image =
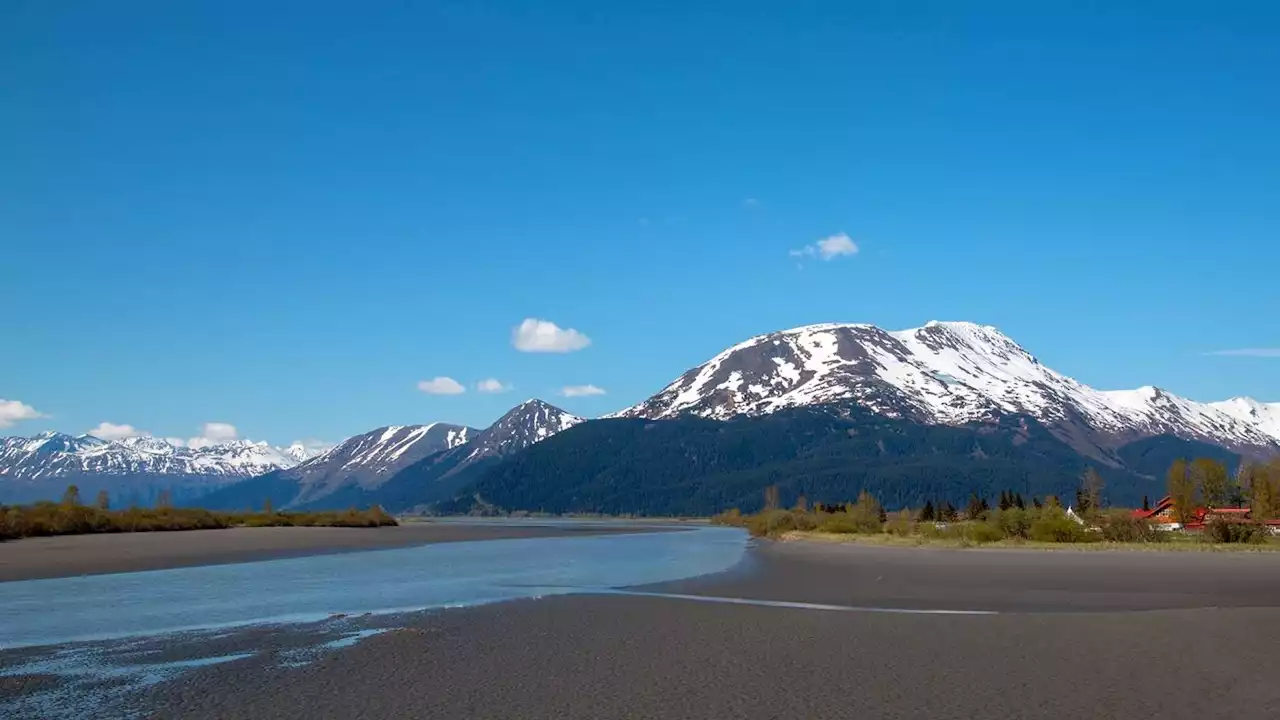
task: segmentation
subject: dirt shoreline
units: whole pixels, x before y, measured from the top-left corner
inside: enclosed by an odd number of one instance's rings
[[[104,534],[30,538],[0,543],[0,582],[166,569],[181,567],[234,563],[354,551],[384,549],[436,543],[661,531],[655,528],[624,524],[545,525],[518,523],[407,522],[395,527],[367,528],[309,527],[240,528],[170,532]]]

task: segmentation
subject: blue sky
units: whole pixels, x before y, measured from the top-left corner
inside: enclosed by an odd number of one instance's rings
[[[1277,229],[1280,225],[1280,18],[1270,3],[672,3],[659,6],[610,3],[51,2],[11,0],[0,7],[0,306],[8,319],[0,362],[0,396],[50,416],[10,422],[0,433],[81,432],[106,421],[185,438],[210,421],[233,424],[241,435],[281,442],[306,437],[333,440],[383,424],[444,420],[484,425],[520,399],[537,395],[585,416],[605,413],[647,397],[690,366],[753,334],[815,322],[869,321],[894,330],[945,318],[995,324],[1050,366],[1103,389],[1155,384],[1202,401],[1240,395],[1280,401],[1280,357],[1206,355],[1216,350],[1280,348]],[[513,329],[529,317],[580,331],[591,343],[574,353],[528,353],[513,348]],[[843,233],[859,248],[855,255],[795,258],[790,252]],[[438,376],[456,379],[468,392],[434,396],[416,388]],[[565,398],[561,388],[591,384],[608,394]],[[513,389],[479,394],[473,384],[492,377]]]

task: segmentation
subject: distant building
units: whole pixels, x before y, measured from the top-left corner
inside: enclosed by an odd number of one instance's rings
[[[1179,523],[1174,512],[1174,505],[1171,497],[1165,496],[1149,510],[1133,510],[1133,517],[1149,520],[1159,528],[1169,530],[1185,530],[1191,532],[1203,530],[1205,524],[1216,517],[1236,522],[1251,522],[1251,508],[1215,508],[1197,507],[1186,524]],[[1280,532],[1280,520],[1270,520],[1263,522],[1273,533]]]

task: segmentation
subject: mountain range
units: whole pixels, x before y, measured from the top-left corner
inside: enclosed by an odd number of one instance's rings
[[[583,421],[540,400],[532,399],[514,407],[485,430],[439,423],[433,425],[382,428],[350,439],[322,455],[289,469],[280,470],[222,489],[200,499],[199,505],[217,509],[259,508],[268,501],[280,508],[310,508],[378,504],[399,509],[444,498],[464,483],[469,471],[516,452]]]
[[[57,498],[70,483],[78,485],[82,494],[94,494],[104,489],[126,502],[150,503],[161,490],[169,490],[175,500],[196,497],[215,488],[303,462],[311,458],[311,452],[301,444],[284,447],[242,440],[196,447],[178,446],[159,438],[144,436],[108,441],[89,435],[73,436],[56,432],[45,432],[30,438],[12,437],[0,439],[0,501],[12,503]]]
[[[891,332],[868,324],[817,324],[753,337],[692,368],[652,397],[600,420],[586,421],[536,399],[518,405],[485,430],[445,424],[384,427],[349,439],[315,458],[298,457],[293,451],[248,443],[191,451],[148,437],[115,442],[53,434],[5,440],[0,453],[0,498],[58,495],[68,482],[150,486],[179,477],[191,501],[211,507],[334,507],[379,503],[393,510],[424,507],[447,511],[523,510],[668,513],[711,513],[731,503],[750,506],[766,484],[838,501],[872,488],[889,504],[1010,487],[1044,494],[1068,491],[1084,466],[1096,466],[1110,482],[1114,501],[1134,502],[1160,489],[1163,466],[1179,455],[1213,455],[1229,461],[1280,453],[1280,405],[1241,398],[1212,403],[1196,402],[1154,387],[1115,391],[1099,391],[1051,369],[994,327],[964,322],[931,322],[919,328]]]

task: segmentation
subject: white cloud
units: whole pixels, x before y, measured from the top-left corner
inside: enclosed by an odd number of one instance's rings
[[[1230,356],[1253,357],[1280,357],[1280,348],[1246,348],[1244,349],[1233,349],[1213,351],[1205,354],[1215,356]]]
[[[429,380],[425,380],[417,382],[417,388],[424,393],[442,395],[453,395],[465,393],[465,387],[454,379],[444,376],[440,376]]]
[[[201,436],[190,438],[186,443],[188,447],[195,449],[224,444],[234,441],[239,437],[237,429],[231,424],[219,422],[208,422],[203,425]]]
[[[175,447],[186,447],[187,441],[182,438],[176,437],[167,437],[163,439],[169,444]]]
[[[305,449],[308,455],[313,457],[323,453],[334,447],[334,443],[327,442],[312,438],[296,440],[289,447],[300,446]]]
[[[138,429],[131,425],[125,424],[117,424],[105,421],[93,428],[87,431],[88,434],[101,439],[111,441],[131,437],[150,436],[151,433]]]
[[[742,203],[744,207],[749,208],[757,207],[759,204],[759,200],[753,197],[749,197],[744,199]]]
[[[47,416],[36,410],[31,406],[16,400],[8,400],[0,398],[0,428],[7,428],[20,421],[43,418]]]
[[[487,378],[476,383],[476,389],[478,392],[492,394],[502,393],[511,389],[510,384],[505,384],[495,378]]]
[[[574,329],[563,329],[549,321],[529,318],[513,329],[512,344],[518,350],[524,352],[548,352],[565,353],[580,350],[588,346],[591,341],[586,335]]]
[[[605,395],[607,391],[591,384],[586,385],[566,386],[559,393],[565,397],[580,397]]]
[[[857,244],[844,232],[821,239],[817,242],[789,252],[790,257],[815,257],[828,262],[836,257],[856,255],[859,251]]]

